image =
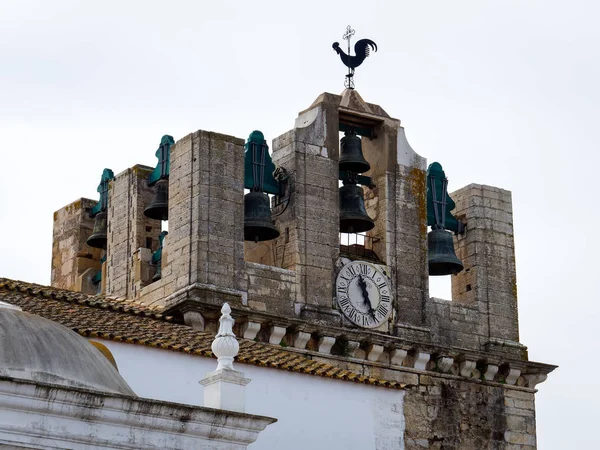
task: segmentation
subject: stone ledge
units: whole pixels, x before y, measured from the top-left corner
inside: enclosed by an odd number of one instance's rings
[[[235,296],[231,306],[241,335],[246,334],[247,323],[252,323],[251,329],[257,328],[254,338],[267,344],[278,346],[282,338],[287,346],[286,351],[301,353],[311,356],[326,357],[339,363],[355,363],[388,369],[420,373],[437,373],[457,377],[457,379],[535,389],[556,366],[532,362],[505,353],[501,354],[465,348],[443,346],[421,341],[394,336],[363,329],[354,329],[314,323],[303,318],[284,318],[278,315],[256,311],[243,305],[239,294],[230,289],[225,292],[209,290],[212,295]],[[194,296],[189,296],[165,313],[197,311],[214,324],[219,315],[222,300],[204,301]],[[413,331],[422,335],[429,332],[428,328],[400,324],[400,328]],[[501,343],[516,349],[524,348],[521,343],[507,341]],[[307,311],[321,312],[321,308],[305,305]],[[203,287],[195,285],[188,290],[188,294]],[[437,361],[444,357],[442,367],[438,367]],[[338,310],[330,309],[333,316],[339,315]],[[400,365],[391,364],[392,359]]]
[[[56,385],[4,377],[0,377],[0,403],[3,409],[10,409],[15,418],[16,427],[11,429],[3,428],[13,440],[28,448],[39,443],[39,436],[33,431],[40,418],[46,419],[47,431],[45,435],[61,448],[79,448],[85,444],[94,444],[88,432],[83,432],[77,427],[72,427],[72,420],[82,421],[82,411],[86,411],[86,426],[93,431],[102,428],[110,430],[111,442],[106,443],[109,448],[156,448],[155,443],[164,444],[164,436],[173,436],[177,448],[202,448],[215,439],[231,442],[234,435],[235,442],[249,444],[255,441],[260,431],[278,420],[273,418],[243,413],[155,400],[72,387],[67,389]],[[130,425],[127,433],[123,434],[121,425],[126,423]],[[185,432],[182,432],[181,424],[185,422]]]

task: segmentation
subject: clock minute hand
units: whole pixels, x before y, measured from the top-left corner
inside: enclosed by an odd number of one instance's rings
[[[373,319],[375,319],[373,310],[369,296],[366,283],[362,275],[359,275],[359,279],[358,284],[362,292],[365,305],[366,305],[369,313]]]

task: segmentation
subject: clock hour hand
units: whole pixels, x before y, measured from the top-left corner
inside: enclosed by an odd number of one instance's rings
[[[360,288],[363,295],[363,299],[368,311],[369,315],[375,320],[374,313],[369,296],[366,283],[362,275],[359,275],[359,277],[358,284]]]

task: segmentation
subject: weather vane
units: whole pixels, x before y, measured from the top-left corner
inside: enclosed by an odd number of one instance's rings
[[[348,25],[344,34],[343,39],[348,41],[348,53],[346,54],[340,47],[338,42],[333,43],[333,48],[339,55],[342,61],[348,68],[348,73],[344,82],[344,86],[349,89],[354,89],[354,83],[353,79],[355,68],[362,64],[366,57],[368,57],[371,49],[377,52],[377,46],[375,42],[369,39],[362,39],[357,41],[354,47],[355,56],[350,55],[351,50],[350,41],[351,37],[355,34],[355,30]]]

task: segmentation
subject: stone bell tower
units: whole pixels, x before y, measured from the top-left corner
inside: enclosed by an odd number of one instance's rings
[[[101,180],[100,201],[81,199],[55,212],[52,286],[143,302],[179,322],[200,330],[215,331],[223,302],[230,304],[237,336],[287,348],[289,352],[352,370],[362,376],[396,381],[405,387],[406,449],[424,448],[419,444],[441,439],[452,448],[486,448],[492,440],[500,448],[526,449],[535,447],[534,389],[556,367],[528,360],[527,349],[519,340],[511,192],[496,187],[472,184],[447,195],[445,175],[439,163],[428,164],[409,146],[403,126],[380,106],[366,102],[353,88],[338,94],[323,93],[296,118],[293,129],[272,140],[272,157],[263,134],[255,130],[247,140],[200,129],[176,141],[166,134],[160,142],[157,167],[136,166]],[[340,239],[348,211],[357,212],[365,224],[362,240],[351,246]],[[429,275],[452,273],[452,299],[430,298]],[[345,170],[349,141],[371,169]],[[454,260],[453,270],[429,271],[436,253]],[[455,231],[433,245],[427,227]],[[340,194],[340,182],[352,187],[350,197]],[[443,188],[439,193],[435,180],[442,181]],[[168,235],[164,230],[163,220],[168,219]]]
[[[287,241],[280,239],[276,242],[276,255],[289,255],[282,266],[297,273],[297,287],[295,309],[302,318],[322,320],[333,326],[345,326],[349,325],[335,307],[334,282],[340,263],[339,175],[338,170],[340,130],[357,128],[363,137],[362,148],[365,159],[370,162],[371,170],[365,174],[372,180],[372,186],[365,189],[367,212],[376,225],[367,235],[377,262],[386,266],[395,289],[395,307],[392,321],[381,327],[380,331],[391,334],[421,334],[418,328],[424,324],[424,307],[427,294],[426,249],[425,204],[425,160],[412,150],[406,140],[399,120],[391,118],[381,107],[366,103],[355,90],[348,89],[341,95],[323,94],[306,110],[300,113],[294,129],[274,140],[273,160],[293,175],[293,204],[277,222],[281,229],[286,231]]]
[[[299,113],[293,129],[272,140],[272,158],[267,154],[259,165],[268,168],[264,186],[251,177],[254,143],[264,150],[268,147],[261,133],[253,132],[248,142],[235,137],[199,130],[175,142],[164,137],[158,152],[159,164],[156,169],[137,165],[108,180],[107,200],[106,253],[85,250],[94,220],[71,205],[57,212],[55,226],[53,285],[140,301],[198,329],[214,329],[223,301],[231,305],[240,336],[286,346],[321,357],[340,357],[414,370],[440,370],[470,378],[476,377],[534,386],[551,368],[527,361],[526,347],[519,343],[511,199],[508,190],[473,184],[449,195],[453,201],[452,219],[461,223],[451,245],[465,270],[452,276],[453,298],[445,300],[428,297],[428,174],[426,161],[409,146],[401,123],[381,107],[364,101],[355,89],[347,89],[340,95],[322,93],[307,109]],[[372,223],[361,244],[351,247],[340,242],[340,196],[340,179],[348,181],[340,166],[340,134],[361,136],[362,153],[371,169],[351,179],[362,187],[367,220]],[[248,230],[252,211],[244,211],[244,188],[271,193],[272,219],[265,219],[268,239],[253,239]],[[72,281],[85,272],[102,280],[96,287]],[[161,210],[158,216],[148,217],[149,202]],[[168,218],[168,236],[161,232],[160,219]],[[89,269],[81,258],[85,253],[93,263]],[[93,206],[94,201],[83,200],[81,204]],[[277,178],[269,173],[276,167]]]

